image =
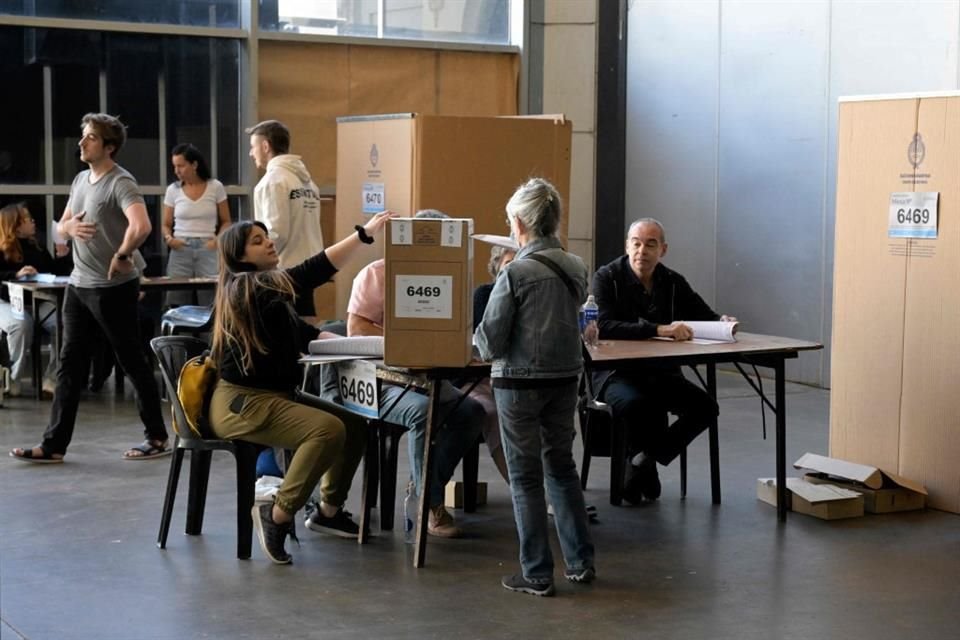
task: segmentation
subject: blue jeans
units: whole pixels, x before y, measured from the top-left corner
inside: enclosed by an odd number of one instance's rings
[[[433,507],[444,503],[444,487],[451,478],[465,452],[477,442],[485,414],[481,404],[466,396],[451,415],[450,410],[462,394],[445,381],[438,384],[438,393],[441,393],[440,419],[445,421],[443,426],[438,432],[434,431],[434,446],[432,450],[432,472],[429,499],[429,506]],[[428,397],[411,389],[393,406],[394,401],[403,393],[404,388],[394,385],[383,385],[380,394],[380,416],[382,420],[405,427],[409,429],[408,448],[411,470],[418,495],[423,491],[421,487],[426,426],[429,401]],[[388,414],[383,413],[393,407]]]
[[[209,276],[216,277],[218,273],[218,260],[217,249],[206,249],[206,244],[211,238],[182,238],[186,244],[181,249],[170,249],[167,268],[167,275],[171,277],[200,277]],[[202,306],[208,306],[213,303],[214,291],[174,291],[166,293],[166,305],[179,305],[196,304]],[[196,294],[196,302],[193,301]]]
[[[554,510],[556,527],[565,563],[569,570],[580,571],[594,567],[594,549],[589,532],[585,504],[572,451],[577,384],[573,382],[561,386],[530,389],[494,388],[507,466],[520,545],[520,561],[524,578],[533,583],[544,584],[552,582],[554,564],[548,538],[548,520],[544,489],[544,480]]]

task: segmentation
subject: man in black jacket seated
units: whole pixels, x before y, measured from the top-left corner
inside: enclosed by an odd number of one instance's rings
[[[631,464],[627,465],[624,498],[633,503],[658,499],[661,489],[656,464],[667,465],[717,417],[717,403],[701,388],[686,379],[678,366],[652,365],[644,369],[611,373],[603,386],[607,374],[597,374],[595,389],[603,388],[602,399],[612,407],[615,417],[624,421],[628,428],[627,443]],[[599,269],[594,276],[593,291],[599,310],[598,322],[600,338],[637,340],[660,337],[683,341],[692,338],[692,330],[680,320],[736,320],[718,314],[694,291],[683,276],[660,263],[667,250],[663,225],[655,219],[643,218],[630,225],[626,241],[626,254]],[[667,412],[677,415],[678,419],[668,427]]]

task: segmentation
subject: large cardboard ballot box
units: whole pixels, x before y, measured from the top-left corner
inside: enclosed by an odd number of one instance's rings
[[[400,218],[391,220],[386,228],[385,267],[384,359],[386,365],[408,367],[460,367],[470,363],[472,352],[473,247],[473,220],[467,219]]]
[[[839,106],[830,423],[830,456],[902,475],[926,486],[930,507],[960,513],[960,347],[960,92],[842,98]]]
[[[562,116],[498,117],[463,117],[408,113],[338,118],[337,132],[337,187],[336,238],[343,238],[375,212],[388,208],[403,216],[412,216],[420,209],[437,209],[452,217],[474,219],[475,233],[507,235],[505,204],[517,187],[531,177],[543,177],[554,184],[566,204],[569,195],[572,124]],[[336,316],[344,318],[354,276],[365,264],[384,256],[382,241],[361,249],[336,276]],[[473,281],[478,284],[489,281],[486,269],[488,246],[473,264]],[[566,211],[559,230],[562,240],[566,238],[567,218]]]

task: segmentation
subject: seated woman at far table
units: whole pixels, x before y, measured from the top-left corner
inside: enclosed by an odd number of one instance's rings
[[[45,273],[55,273],[59,264],[35,239],[36,226],[32,216],[24,203],[9,204],[0,210],[0,281],[5,282]],[[6,335],[11,364],[9,395],[18,397],[21,393],[22,381],[26,377],[27,355],[33,340],[34,322],[29,310],[24,309],[22,313],[17,313],[11,304],[9,288],[5,284],[0,291],[0,328]],[[43,391],[45,396],[52,396],[58,362],[58,346],[56,342],[56,308],[51,302],[40,302],[39,312],[43,318],[43,328],[51,337],[51,357],[43,378]]]

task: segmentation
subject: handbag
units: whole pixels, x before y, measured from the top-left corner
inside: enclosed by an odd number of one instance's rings
[[[181,430],[183,425],[178,425],[175,416],[173,422],[173,428],[178,435],[205,438],[211,432],[208,416],[210,403],[218,375],[218,371],[212,358],[207,353],[192,358],[185,363],[178,378],[177,396],[183,408],[190,434],[186,434]]]

